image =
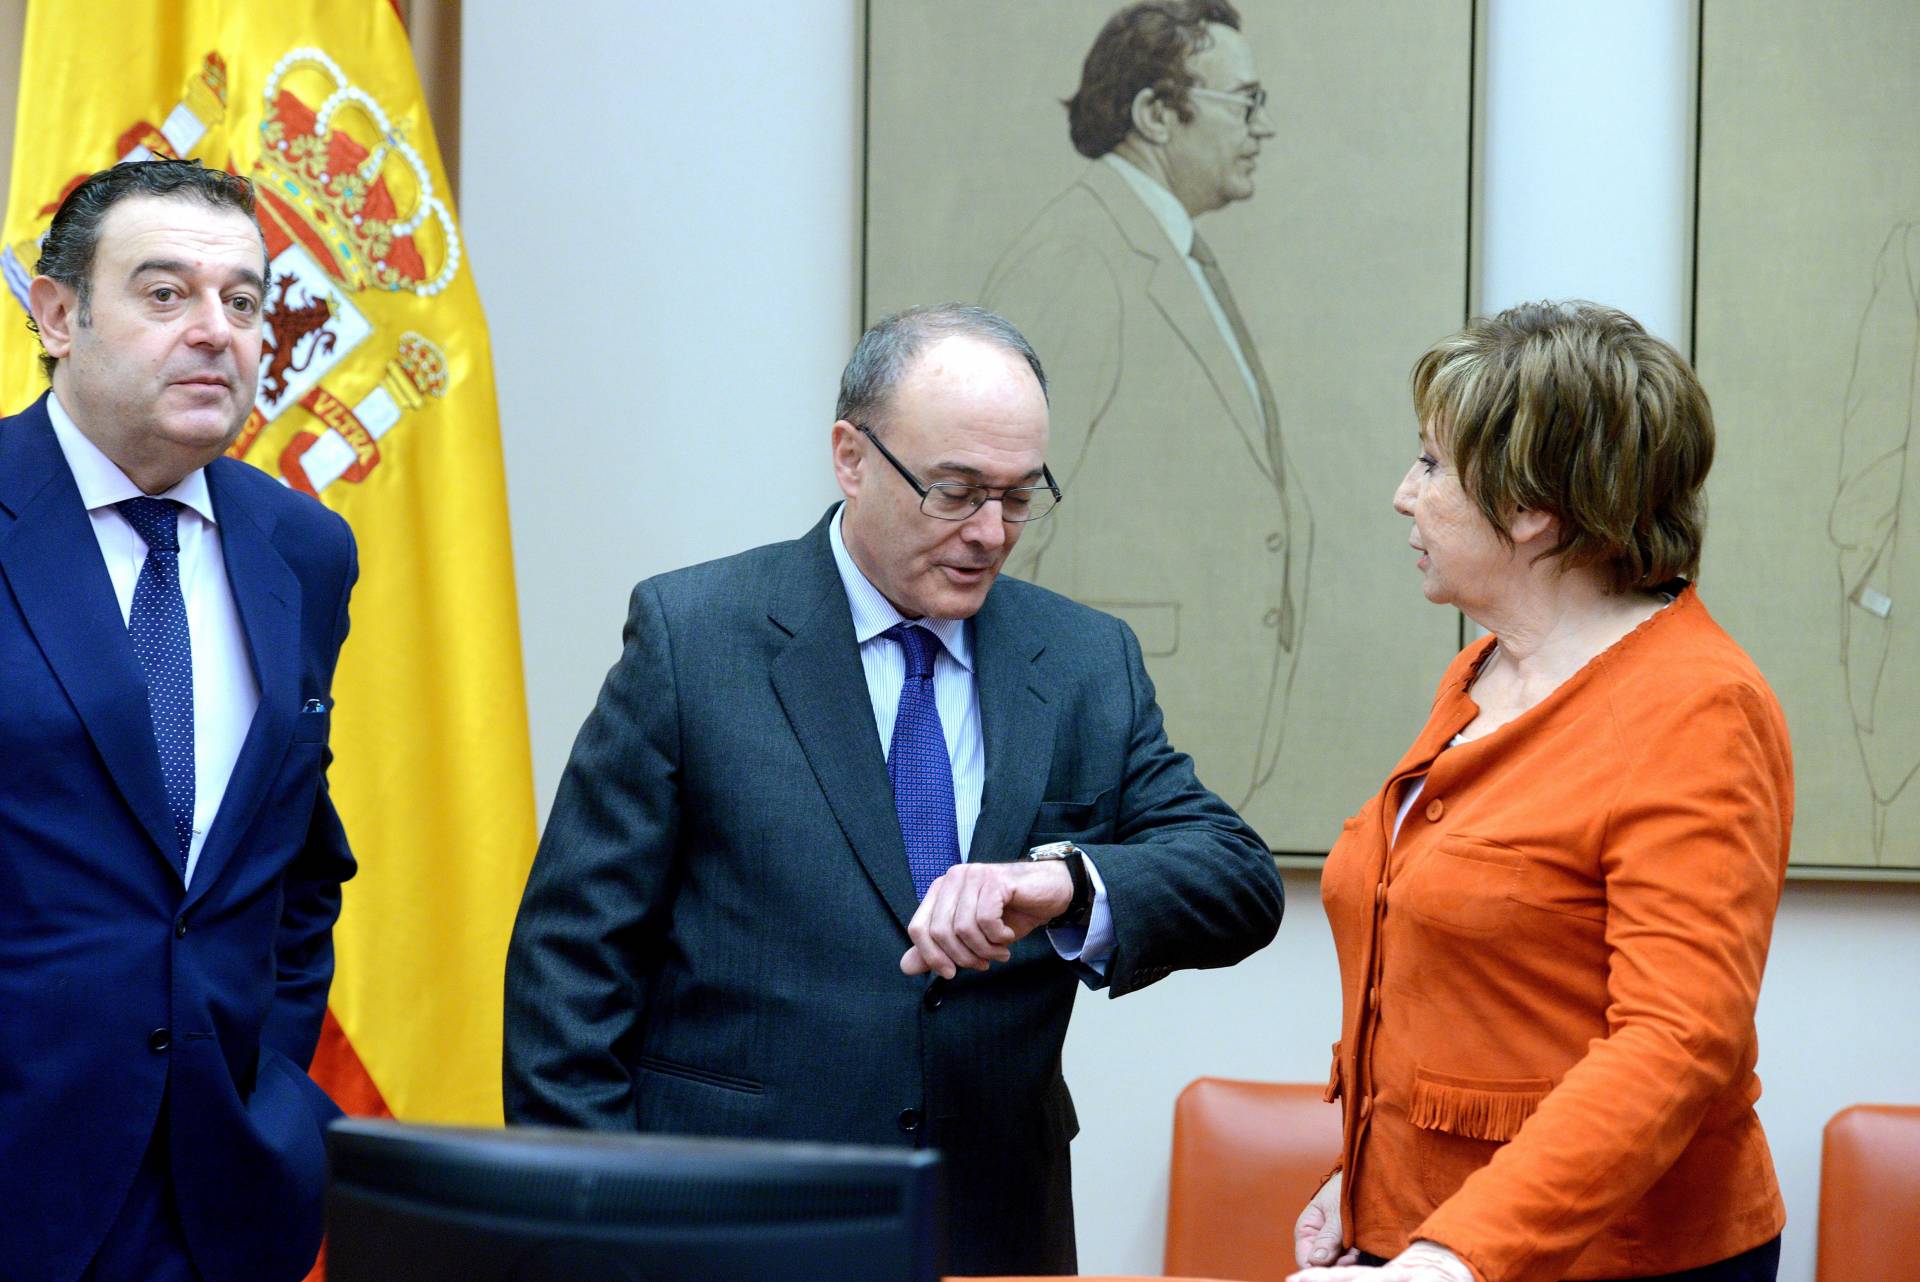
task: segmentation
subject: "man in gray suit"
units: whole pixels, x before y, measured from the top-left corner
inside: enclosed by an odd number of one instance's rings
[[[1067,105],[1072,145],[1092,163],[1034,219],[992,270],[981,297],[1046,351],[1052,373],[1053,455],[1066,488],[1100,500],[1066,509],[1022,548],[1009,571],[1118,616],[1135,629],[1151,665],[1175,733],[1229,800],[1244,807],[1274,776],[1304,621],[1312,532],[1309,508],[1285,454],[1275,393],[1225,275],[1195,222],[1253,194],[1256,159],[1273,129],[1252,51],[1228,0],[1154,0],[1123,8],[1102,28],[1086,57],[1080,88]],[[1182,539],[1164,539],[1160,519],[1178,521]]]
[[[1118,996],[1182,968],[1231,965],[1271,940],[1281,916],[1281,889],[1266,846],[1168,744],[1135,637],[1121,622],[997,573],[1024,530],[1060,497],[1045,464],[1048,424],[1042,366],[1013,326],[977,308],[951,304],[888,317],[864,335],[844,375],[830,450],[844,501],[801,538],[641,582],[632,595],[623,651],[573,749],[516,923],[507,968],[505,1097],[510,1122],[940,1148],[948,1161],[950,1271],[969,1274],[1072,1273],[1075,1261],[1067,1145],[1078,1129],[1060,1059],[1077,979]]]

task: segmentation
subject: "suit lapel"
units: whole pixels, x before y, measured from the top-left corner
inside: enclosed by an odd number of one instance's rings
[[[904,930],[917,906],[886,769],[875,728],[845,590],[838,576],[824,521],[795,545],[785,589],[769,613],[770,621],[790,638],[771,663],[771,682],[823,794],[864,871]]]
[[[1020,855],[1049,778],[1056,727],[1055,713],[1044,693],[1036,662],[1045,647],[1045,631],[1008,601],[1010,594],[996,586],[974,620],[974,653],[987,771],[981,806],[970,847],[969,860],[1004,861]]]
[[[175,868],[176,837],[166,799],[145,684],[88,515],[48,419],[44,397],[0,431],[0,503],[14,518],[0,537],[0,566],[30,629],[80,717],[114,781],[169,868]]]
[[[1252,461],[1271,479],[1272,473],[1260,410],[1234,356],[1205,302],[1189,268],[1170,243],[1167,233],[1117,172],[1098,161],[1089,168],[1086,181],[1133,249],[1153,264],[1147,284],[1148,295],[1204,373],[1240,435]]]
[[[228,469],[243,466],[218,460],[207,468],[208,484],[220,532],[224,564],[248,647],[260,700],[194,872],[188,899],[190,903],[212,885],[254,818],[288,748],[299,707],[300,601],[298,580],[271,540],[272,518],[247,501]]]

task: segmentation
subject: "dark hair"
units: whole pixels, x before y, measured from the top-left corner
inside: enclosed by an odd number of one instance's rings
[[[950,336],[968,336],[999,346],[1021,357],[1032,371],[1045,397],[1048,381],[1038,355],[1017,328],[998,314],[972,304],[952,302],[907,308],[882,318],[863,334],[842,374],[835,418],[877,429],[875,419],[884,412],[895,388],[924,349]]]
[[[1186,69],[1189,57],[1211,46],[1210,23],[1239,30],[1240,16],[1229,0],[1146,0],[1119,11],[1102,28],[1086,57],[1079,91],[1067,102],[1071,142],[1079,153],[1094,160],[1113,150],[1132,129],[1132,104],[1142,88],[1152,88],[1155,97],[1169,104],[1183,122],[1192,120],[1194,110],[1188,92],[1197,81]]]
[[[1547,512],[1558,518],[1560,542],[1546,553],[1570,566],[1595,568],[1614,592],[1651,588],[1698,572],[1705,530],[1704,484],[1714,456],[1714,430],[1708,397],[1685,358],[1622,311],[1583,301],[1528,303],[1471,322],[1460,332],[1436,344],[1416,362],[1412,376],[1413,401],[1424,433],[1451,454],[1457,475],[1483,515],[1510,544],[1507,515],[1518,508]]]
[[[75,291],[78,301],[77,322],[83,326],[91,323],[91,276],[101,225],[112,206],[130,197],[192,198],[214,208],[230,208],[246,215],[256,226],[254,185],[246,178],[203,166],[198,159],[126,161],[86,177],[61,202],[43,239],[36,272],[67,285]],[[50,378],[58,360],[43,351],[39,360]],[[37,334],[39,327],[29,318],[28,328]]]

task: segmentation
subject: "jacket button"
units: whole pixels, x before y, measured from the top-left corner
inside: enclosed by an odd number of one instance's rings
[[[900,1112],[897,1119],[900,1130],[910,1134],[916,1132],[920,1127],[922,1116],[919,1110],[914,1108],[906,1108]]]
[[[1428,803],[1425,809],[1426,818],[1430,821],[1435,822],[1439,821],[1445,810],[1444,802],[1439,798],[1435,798]]]
[[[174,925],[174,936],[177,938],[184,938],[188,931],[187,923],[184,917],[177,920]]]
[[[1277,628],[1280,622],[1281,612],[1277,607],[1267,611],[1262,620],[1264,626],[1271,628]]]
[[[936,977],[928,986],[923,995],[923,1005],[928,1011],[938,1010],[944,1003],[946,985],[944,979]]]
[[[1376,985],[1370,987],[1368,994],[1368,1005],[1369,1009],[1377,1009],[1379,1004],[1379,987]]]
[[[1266,546],[1269,551],[1280,551],[1284,546],[1284,537],[1278,530],[1270,533],[1266,536]]]
[[[1359,1112],[1359,1116],[1363,1119],[1370,1117],[1372,1106],[1371,1096],[1361,1098]]]
[[[1388,895],[1388,886],[1383,883],[1376,886],[1375,900],[1377,905],[1385,905]]]
[[[166,1028],[159,1028],[154,1030],[148,1035],[147,1044],[150,1050],[156,1053],[166,1052],[171,1044],[170,1030]]]

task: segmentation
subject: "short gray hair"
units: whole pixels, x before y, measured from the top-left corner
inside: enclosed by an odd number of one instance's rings
[[[835,418],[861,426],[876,427],[875,419],[885,411],[895,388],[923,351],[948,337],[972,337],[1000,347],[1020,356],[1032,371],[1045,398],[1048,382],[1039,357],[1017,328],[998,314],[973,304],[950,302],[908,308],[880,319],[863,334],[842,374]]]

